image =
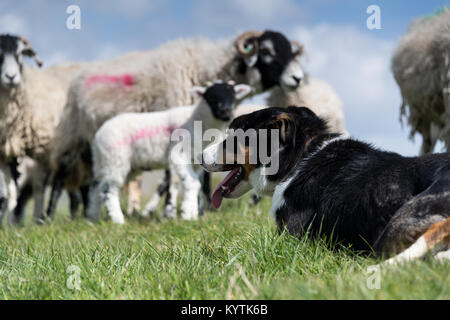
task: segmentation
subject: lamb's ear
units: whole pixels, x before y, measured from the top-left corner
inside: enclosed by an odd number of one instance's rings
[[[189,91],[189,92],[193,98],[201,98],[205,92],[206,91],[206,87],[197,86],[193,86]]]
[[[251,93],[252,89],[252,87],[248,85],[244,84],[234,85],[235,98],[238,100],[240,100],[247,96],[247,95]]]

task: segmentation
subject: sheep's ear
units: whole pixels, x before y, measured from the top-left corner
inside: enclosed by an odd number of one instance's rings
[[[252,87],[248,85],[244,84],[238,84],[240,85],[235,85],[234,88],[235,96],[237,100],[240,100],[247,96],[247,95],[251,93],[252,89]]]
[[[294,56],[301,56],[304,52],[304,45],[299,42],[295,40],[294,39],[291,43],[292,52]]]
[[[189,90],[190,93],[193,98],[201,98],[205,92],[207,88],[199,86],[195,86]]]

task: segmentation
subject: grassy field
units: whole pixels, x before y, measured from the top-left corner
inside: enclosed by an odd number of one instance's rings
[[[395,269],[382,269],[379,278],[379,289],[369,288],[367,283],[375,283],[367,277],[374,276],[366,270],[374,261],[354,254],[346,248],[331,251],[319,240],[304,239],[300,241],[287,235],[278,235],[268,215],[270,204],[268,198],[256,207],[248,205],[248,198],[237,201],[226,201],[220,211],[207,212],[203,218],[195,222],[172,221],[156,219],[146,220],[131,218],[125,226],[117,226],[107,221],[94,225],[87,223],[82,219],[71,221],[66,212],[60,211],[52,224],[41,226],[32,225],[29,221],[21,228],[4,227],[0,232],[0,299],[7,299],[450,299],[450,263],[439,264],[431,260],[418,262]]]

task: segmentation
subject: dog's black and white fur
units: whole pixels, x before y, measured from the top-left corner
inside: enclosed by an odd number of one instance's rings
[[[326,236],[357,250],[375,250],[376,254],[388,255],[410,246],[410,253],[404,253],[402,259],[421,256],[430,249],[449,250],[450,234],[450,153],[427,155],[419,157],[404,157],[396,153],[379,150],[364,142],[330,133],[325,122],[305,107],[266,108],[235,119],[229,129],[280,129],[279,171],[272,175],[262,175],[264,168],[259,159],[256,164],[223,164],[218,157],[228,153],[249,152],[253,147],[227,149],[227,143],[234,138],[232,133],[225,140],[205,149],[202,155],[204,168],[210,171],[227,171],[240,167],[237,174],[231,182],[215,192],[221,192],[223,197],[236,198],[253,188],[259,193],[273,194],[271,213],[276,220],[279,230],[287,229],[290,234],[300,237],[307,231],[314,236]],[[439,257],[449,257],[449,251],[444,254],[440,253]]]

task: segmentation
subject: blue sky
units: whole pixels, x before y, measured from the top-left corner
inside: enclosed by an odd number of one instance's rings
[[[247,29],[273,29],[281,31],[290,37],[304,43],[308,57],[304,62],[305,70],[313,77],[317,77],[329,82],[337,91],[343,101],[348,131],[354,136],[367,140],[381,147],[409,155],[417,154],[421,138],[416,136],[415,144],[408,139],[408,129],[401,126],[399,121],[400,93],[390,71],[390,58],[399,38],[406,30],[412,19],[432,13],[446,5],[445,1],[432,0],[426,1],[405,1],[323,0],[307,1],[285,0],[194,0],[190,1],[168,0],[70,0],[1,0],[0,5],[0,32],[10,32],[22,34],[29,38],[45,63],[49,65],[70,60],[107,59],[131,50],[150,49],[173,38],[202,36],[212,39],[230,38]],[[70,30],[66,29],[66,7],[75,3],[81,7],[81,30]],[[381,30],[368,30],[366,26],[367,6],[377,4],[381,10]],[[253,101],[263,101],[260,96]]]

